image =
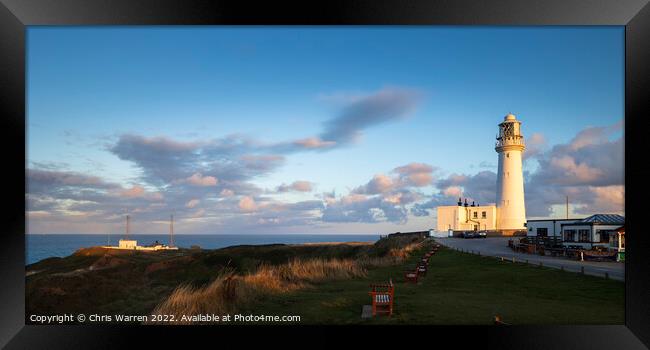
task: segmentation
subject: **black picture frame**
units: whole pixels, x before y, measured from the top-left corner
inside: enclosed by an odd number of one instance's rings
[[[297,3],[228,1],[172,0],[58,0],[0,0],[0,100],[4,180],[3,195],[5,224],[0,245],[0,344],[12,348],[89,348],[128,347],[139,339],[152,346],[185,339],[197,340],[206,336],[209,345],[237,345],[251,341],[301,346],[295,340],[297,335],[311,337],[312,342],[347,345],[349,339],[365,343],[393,341],[408,344],[415,340],[424,341],[424,346],[448,346],[452,344],[485,348],[529,348],[642,349],[650,345],[650,265],[648,256],[650,236],[644,229],[640,205],[645,202],[641,194],[645,181],[650,175],[645,166],[643,133],[650,113],[644,102],[648,101],[650,80],[650,9],[647,0],[519,0],[479,1],[475,0],[307,1]],[[25,26],[38,25],[153,25],[217,24],[238,25],[588,25],[625,25],[625,134],[626,230],[630,232],[626,248],[625,325],[503,326],[470,327],[432,326],[414,328],[377,326],[367,327],[261,327],[169,327],[25,326],[25,206],[25,173],[21,170],[25,164],[25,47]]]

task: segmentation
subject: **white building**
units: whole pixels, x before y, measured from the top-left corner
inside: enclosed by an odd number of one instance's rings
[[[524,138],[521,132],[521,122],[517,120],[514,115],[510,114],[505,116],[504,121],[500,124],[495,149],[499,156],[498,161],[497,184],[497,196],[496,200],[497,210],[497,229],[505,234],[510,235],[517,231],[525,230],[526,216],[524,194],[524,186],[522,166],[522,154],[525,149]]]
[[[136,240],[120,239],[119,241],[118,248],[121,249],[136,249],[137,245],[137,241]]]
[[[495,230],[496,224],[496,217],[497,207],[493,205],[481,206],[474,203],[470,205],[466,203],[464,205],[459,198],[458,206],[439,206],[437,212],[438,218],[437,227],[437,231],[466,231],[470,230],[477,231],[482,231]]]
[[[104,248],[124,250],[152,251],[165,250],[178,250],[178,247],[169,246],[158,242],[157,241],[153,244],[148,246],[141,246],[137,245],[137,240],[121,239],[120,238],[118,246],[104,246]]]
[[[513,114],[508,114],[500,124],[496,140],[495,150],[498,154],[498,163],[496,205],[478,206],[469,206],[459,200],[456,206],[438,206],[437,211],[438,216],[437,231],[461,231],[472,230],[497,231],[503,235],[512,235],[519,232],[524,233],[526,220],[522,164],[522,154],[525,149],[524,138],[521,132],[521,123]]]
[[[623,225],[625,220],[623,216],[612,214],[596,214],[587,218],[574,222],[561,224],[562,229],[563,245],[568,246],[579,246],[584,249],[590,249],[596,246],[608,247],[611,236],[616,235],[616,230]]]
[[[557,237],[561,239],[562,235],[562,224],[573,223],[582,220],[582,219],[554,219],[532,220],[527,220],[527,236],[534,237]]]
[[[119,240],[118,246],[102,246],[109,249],[130,250],[154,251],[163,250],[178,250],[178,247],[173,246],[173,215],[171,216],[170,225],[170,244],[168,245],[162,244],[157,241],[153,244],[146,246],[140,246],[137,244],[137,240],[128,239],[130,232],[130,217],[128,214],[126,217],[126,223],[125,238]]]

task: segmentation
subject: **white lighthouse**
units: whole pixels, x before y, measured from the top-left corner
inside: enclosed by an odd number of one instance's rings
[[[522,154],[525,149],[524,138],[521,132],[521,122],[517,120],[514,115],[508,113],[505,117],[503,122],[499,124],[499,129],[495,149],[498,155],[497,191],[496,198],[497,214],[496,227],[503,235],[511,235],[516,231],[525,230],[526,215],[525,210],[524,187],[522,165]]]
[[[522,166],[522,154],[525,149],[524,138],[521,132],[521,123],[513,114],[508,114],[499,125],[499,129],[496,139],[495,149],[498,154],[498,163],[496,203],[489,203],[482,205],[470,199],[471,205],[467,199],[458,198],[457,205],[437,206],[437,231],[444,232],[454,235],[469,231],[482,231],[486,234],[510,236],[516,234],[526,234],[526,218],[524,194],[524,186]]]

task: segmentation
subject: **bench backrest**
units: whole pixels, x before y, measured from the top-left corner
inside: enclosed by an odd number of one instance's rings
[[[394,286],[392,280],[390,278],[389,283],[385,284],[374,284],[370,285],[372,294],[389,294],[392,296],[394,293]]]

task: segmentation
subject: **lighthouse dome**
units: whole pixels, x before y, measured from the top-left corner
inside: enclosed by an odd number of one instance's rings
[[[506,115],[504,119],[504,120],[508,121],[506,120],[516,120],[516,119],[515,115],[514,115],[510,113]]]

